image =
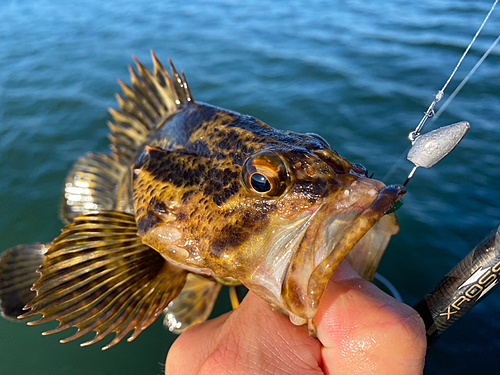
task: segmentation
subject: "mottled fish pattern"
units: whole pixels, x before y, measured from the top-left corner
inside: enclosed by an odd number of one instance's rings
[[[367,177],[366,169],[341,157],[321,136],[277,130],[252,117],[195,101],[183,73],[179,74],[171,62],[172,79],[153,52],[153,72],[136,60],[136,68],[130,68],[131,86],[119,81],[124,96],[117,95],[119,110],[109,110],[114,120],[109,123],[111,146],[110,154],[89,153],[77,160],[66,177],[61,216],[67,224],[60,236],[48,245],[25,245],[9,250],[0,261],[0,295],[4,316],[23,319],[42,314],[42,318],[28,324],[37,324],[56,319],[61,325],[47,333],[54,333],[75,326],[79,331],[62,342],[73,340],[94,330],[95,337],[81,345],[93,344],[111,333],[117,334],[104,349],[111,347],[128,335],[132,341],[164,311],[166,326],[177,333],[208,318],[222,284],[243,284],[296,324],[308,324],[310,333],[314,334],[313,318],[329,277],[346,256],[364,278],[371,279],[389,239],[398,229],[394,214],[384,215],[405,192],[403,186],[388,186]]]

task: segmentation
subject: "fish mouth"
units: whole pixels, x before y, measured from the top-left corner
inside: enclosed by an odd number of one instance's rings
[[[406,191],[403,186],[396,185],[386,186],[381,182],[365,178],[359,178],[342,191],[325,199],[309,219],[310,223],[297,244],[292,256],[281,286],[280,302],[291,317],[298,321],[313,318],[316,313],[320,300],[333,273],[343,260],[362,238],[385,214]]]

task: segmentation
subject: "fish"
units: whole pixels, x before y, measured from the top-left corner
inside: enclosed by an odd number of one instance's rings
[[[366,168],[343,157],[320,136],[275,129],[255,118],[194,100],[184,72],[179,73],[169,58],[171,76],[152,50],[153,71],[134,58],[136,67],[129,66],[131,84],[118,81],[124,93],[115,95],[120,109],[109,109],[113,120],[108,122],[110,145],[109,154],[89,152],[74,162],[65,180],[60,215],[66,225],[59,236],[50,243],[20,245],[4,252],[0,259],[0,299],[3,317],[26,320],[43,315],[37,320],[29,320],[29,326],[56,320],[60,325],[43,334],[52,334],[75,326],[78,331],[60,342],[69,342],[93,331],[96,336],[80,345],[91,345],[114,333],[114,337],[103,349],[108,349],[127,337],[131,342],[163,313],[168,330],[178,333],[208,318],[223,285],[243,285],[297,325],[306,325],[310,334],[315,335],[314,316],[331,275],[343,260],[347,259],[362,277],[372,280],[388,241],[399,229],[394,210],[407,190],[401,185],[387,185],[369,177]]]

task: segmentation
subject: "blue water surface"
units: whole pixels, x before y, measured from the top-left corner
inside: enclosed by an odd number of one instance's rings
[[[108,148],[106,121],[110,119],[107,108],[116,106],[114,95],[119,89],[116,79],[128,80],[127,66],[134,55],[151,67],[149,53],[152,48],[164,62],[169,57],[185,71],[195,99],[254,116],[277,128],[322,134],[341,155],[364,165],[387,183],[402,183],[412,166],[401,157],[409,145],[407,134],[415,128],[437,91],[442,87],[491,6],[491,1],[444,0],[332,1],[276,1],[196,0],[187,2],[118,0],[112,1],[2,0],[0,10],[0,250],[22,243],[52,240],[61,231],[58,209],[63,180],[72,162],[88,150],[105,152]],[[412,305],[500,221],[500,52],[495,49],[436,123],[427,126],[426,130],[462,120],[470,121],[472,128],[459,147],[433,170],[418,170],[399,213],[400,234],[392,240],[379,271],[397,286],[406,302]],[[132,343],[123,343],[104,353],[98,346],[79,348],[78,343],[58,344],[65,334],[43,337],[39,334],[52,327],[31,327],[0,320],[0,374],[160,374],[168,348],[176,336],[166,332],[158,321]],[[428,352],[426,370],[427,374],[497,374],[500,363],[500,291],[495,292],[452,328]],[[449,95],[497,36],[500,22],[500,13],[494,13],[448,90]]]

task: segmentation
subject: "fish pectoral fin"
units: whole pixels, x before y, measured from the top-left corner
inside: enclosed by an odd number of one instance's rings
[[[24,312],[23,307],[35,297],[35,292],[31,290],[32,285],[38,280],[40,276],[36,271],[43,262],[45,258],[45,254],[50,244],[46,244],[36,243],[16,246],[3,252],[0,258],[0,311],[4,317],[14,320]]]
[[[79,215],[114,209],[116,202],[116,187],[120,184],[127,169],[121,164],[110,156],[97,153],[89,153],[79,158],[73,165],[66,178],[61,207],[60,216],[66,223],[70,223]]]
[[[172,332],[179,334],[191,326],[207,320],[212,311],[220,290],[222,284],[194,274],[189,274],[185,285],[178,297],[170,303],[165,311],[166,314],[163,322],[165,327]]]
[[[32,325],[54,320],[59,321],[59,326],[45,333],[50,334],[75,326],[79,330],[73,335],[60,341],[64,343],[80,337],[93,330],[97,334],[90,340],[80,345],[85,346],[98,342],[110,333],[117,333],[113,340],[102,349],[107,349],[116,344],[134,329],[134,333],[126,341],[132,341],[159,316],[167,306],[181,291],[186,279],[187,272],[168,263],[159,253],[142,243],[136,233],[137,229],[134,216],[116,211],[105,211],[100,213],[78,216],[73,223],[65,227],[62,234],[54,240],[53,245],[45,255],[46,259],[38,271],[42,276],[33,286],[37,296],[26,306],[29,311],[21,317],[28,318],[42,313],[43,318],[27,323]]]

